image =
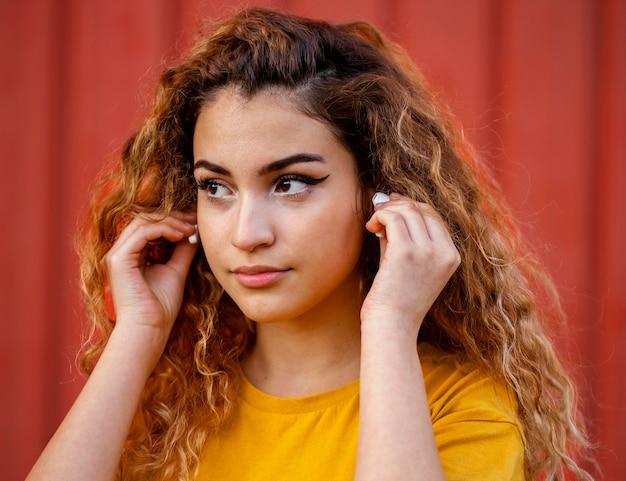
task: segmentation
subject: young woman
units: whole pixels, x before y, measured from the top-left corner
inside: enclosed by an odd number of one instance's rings
[[[574,391],[541,327],[546,304],[541,295],[554,292],[543,272],[530,258],[494,186],[465,143],[446,109],[436,101],[407,57],[367,23],[334,25],[253,8],[210,28],[183,62],[163,72],[151,114],[125,147],[120,165],[104,179],[94,201],[83,239],[83,282],[94,330],[83,363],[90,380],[30,474],[29,479],[238,480],[247,479],[506,480],[555,479],[567,471],[582,479],[592,479],[575,461],[587,442],[576,423]]]

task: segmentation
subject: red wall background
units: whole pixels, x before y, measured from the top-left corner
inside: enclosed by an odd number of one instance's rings
[[[553,330],[557,343],[579,379],[584,412],[598,447],[598,458],[607,480],[626,479],[626,326],[626,213],[626,2],[622,0],[287,0],[249,2],[254,5],[276,6],[299,14],[333,20],[368,19],[407,47],[433,85],[448,100],[466,128],[467,134],[493,163],[507,195],[561,289],[569,318],[568,328]],[[77,261],[71,244],[92,181],[104,163],[115,155],[138,121],[162,61],[173,58],[176,46],[186,46],[189,30],[202,18],[226,13],[241,1],[149,0],[90,2],[79,0],[0,0],[0,226],[0,308],[2,328],[0,339],[0,477],[9,481],[23,478],[71,404],[83,381],[74,364],[84,322],[78,289]]]

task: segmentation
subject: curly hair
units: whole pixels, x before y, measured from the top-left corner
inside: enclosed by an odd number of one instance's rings
[[[432,205],[443,219],[461,255],[462,263],[428,313],[418,340],[471,361],[494,378],[505,381],[517,395],[526,444],[525,465],[527,479],[556,479],[571,471],[579,479],[592,479],[577,461],[589,445],[577,420],[577,403],[573,385],[559,361],[541,323],[552,316],[561,316],[557,294],[539,262],[531,257],[495,183],[465,140],[451,113],[433,94],[406,53],[365,22],[336,25],[260,9],[247,9],[223,22],[203,25],[197,44],[179,64],[163,70],[153,104],[142,126],[126,143],[119,163],[102,177],[81,237],[82,285],[93,326],[81,363],[89,375],[103,350],[115,323],[107,305],[106,282],[99,263],[128,219],[139,213],[194,209],[197,194],[192,175],[192,144],[194,125],[201,108],[227,86],[236,86],[243,96],[251,96],[265,89],[276,89],[294,97],[305,114],[325,122],[341,142],[355,155],[362,187],[401,194]],[[237,307],[214,278],[202,253],[197,254],[186,282],[183,305],[162,358],[147,383],[120,462],[119,479],[188,479],[198,464],[203,444],[218,431],[231,412],[241,373],[240,363],[254,341],[254,333]],[[363,245],[364,282],[369,285],[378,268],[378,243],[369,235]]]

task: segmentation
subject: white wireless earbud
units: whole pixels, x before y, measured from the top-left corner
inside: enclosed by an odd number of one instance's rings
[[[188,237],[188,241],[190,244],[194,244],[198,243],[199,239],[198,227],[196,223],[195,226],[195,233]]]
[[[381,192],[376,192],[372,198],[372,202],[374,206],[375,207],[379,205],[390,201],[390,197],[386,194]],[[378,237],[382,237],[386,234],[385,233],[384,229],[374,234]]]
[[[380,204],[385,203],[390,201],[390,197],[388,195],[381,192],[376,192],[373,197],[372,200],[373,205],[376,206]]]

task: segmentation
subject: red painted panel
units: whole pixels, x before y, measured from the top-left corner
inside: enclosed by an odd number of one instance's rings
[[[602,0],[598,2],[483,0],[473,2],[410,0],[273,0],[252,0],[248,4],[271,6],[318,18],[345,21],[361,18],[372,21],[408,48],[436,89],[450,102],[467,130],[494,166],[510,200],[561,287],[570,319],[569,329],[554,330],[563,351],[579,366],[585,410],[601,448],[599,458],[608,480],[623,479],[626,454],[625,372],[626,318],[626,193],[626,3],[621,0]],[[241,2],[197,0],[152,0],[93,2],[74,0],[33,0],[26,2],[0,2],[0,56],[3,60],[0,88],[0,212],[4,227],[0,248],[0,308],[5,332],[0,341],[0,426],[2,433],[0,451],[3,479],[22,479],[82,386],[73,364],[83,322],[78,292],[76,259],[70,245],[78,215],[87,201],[88,186],[105,161],[114,156],[139,119],[162,61],[174,57],[174,45],[187,46],[190,30],[200,18],[227,14]]]
[[[626,3],[619,0],[603,1],[597,4],[595,33],[597,54],[595,68],[596,87],[595,91],[596,109],[593,121],[594,148],[590,159],[596,183],[594,221],[591,225],[595,263],[593,267],[594,297],[604,301],[593,314],[600,319],[598,334],[589,337],[596,373],[594,391],[597,401],[596,432],[601,443],[600,461],[609,479],[623,479],[626,474],[625,460],[626,456],[626,425],[624,421],[626,408],[626,377],[624,373],[626,365],[626,326],[623,321],[626,317],[626,194],[626,55]]]
[[[53,328],[44,301],[48,291],[47,274],[52,266],[46,243],[52,223],[48,215],[54,178],[52,162],[43,161],[56,147],[49,122],[52,106],[51,78],[54,74],[55,66],[49,50],[54,39],[54,27],[49,20],[53,13],[48,5],[8,5],[3,1],[1,18],[3,71],[1,77],[1,170],[0,181],[2,222],[3,226],[0,247],[1,276],[0,309],[4,334],[0,338],[1,372],[1,446],[3,469],[11,479],[17,479],[25,463],[30,461],[28,444],[42,444],[49,432],[45,403],[55,397],[47,368],[50,353],[48,344]]]

